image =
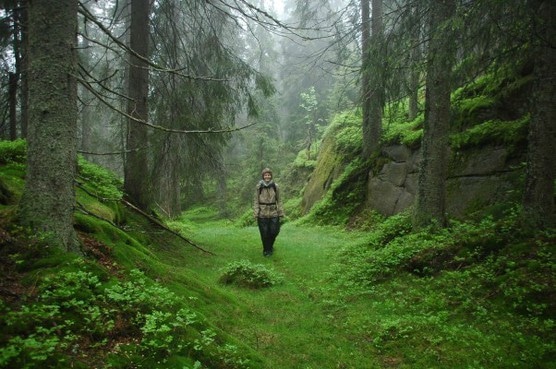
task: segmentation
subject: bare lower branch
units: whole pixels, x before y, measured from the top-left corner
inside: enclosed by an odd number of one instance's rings
[[[99,21],[96,18],[80,1],[79,3],[80,7],[79,10],[81,14],[92,22],[98,27],[114,42],[125,51],[131,54],[147,64],[150,67],[158,71],[175,74],[183,78],[195,80],[225,82],[229,79],[225,79],[203,76],[192,76],[181,72],[186,68],[173,69],[165,68],[156,64],[147,58],[137,53],[117,38]]]
[[[194,130],[183,130],[170,128],[150,123],[141,119],[139,119],[118,108],[109,102],[91,86],[89,82],[76,76],[77,80],[88,90],[100,100],[104,104],[114,111],[122,115],[135,123],[142,124],[148,127],[158,130],[170,133],[191,134],[218,134],[229,133],[242,130],[257,124],[255,122],[239,127],[231,127],[220,129]]]

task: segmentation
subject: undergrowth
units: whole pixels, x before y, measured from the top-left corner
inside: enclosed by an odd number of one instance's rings
[[[326,193],[325,197],[313,206],[309,214],[301,220],[301,223],[336,225],[346,226],[350,220],[364,201],[366,187],[365,187],[367,167],[361,159],[355,159],[346,168],[340,177],[332,183],[331,187]]]
[[[219,280],[222,283],[228,285],[232,284],[237,286],[255,289],[270,287],[280,283],[284,279],[281,275],[261,264],[254,264],[247,260],[242,260],[228,264],[222,271],[222,274]]]
[[[225,368],[245,368],[248,360],[235,354],[237,347],[224,343],[210,326],[184,300],[159,284],[155,283],[138,270],[131,270],[125,279],[114,279],[88,270],[87,264],[78,258],[68,270],[59,270],[40,279],[34,294],[16,308],[3,304],[1,323],[4,329],[0,351],[0,368],[44,368],[89,367],[91,363],[91,349],[95,354],[94,363],[113,368],[143,367],[148,368],[165,368],[172,361],[181,361],[184,367],[198,363],[196,367]]]
[[[188,369],[219,368],[224,369],[260,367],[259,357],[208,322],[196,307],[198,295],[192,287],[190,295],[179,295],[153,279],[152,275],[167,273],[167,269],[151,247],[153,242],[160,242],[159,248],[171,246],[170,239],[149,226],[148,221],[128,210],[118,201],[122,198],[121,181],[108,171],[84,160],[79,159],[79,181],[74,225],[82,243],[85,256],[67,253],[49,245],[47,235],[33,232],[18,226],[15,220],[18,194],[22,192],[25,156],[25,141],[0,142],[1,171],[7,199],[0,209],[0,261],[1,265],[0,302],[0,368],[173,368]]]
[[[534,232],[526,231],[521,226],[517,211],[512,211],[499,221],[489,218],[476,222],[454,222],[445,230],[411,232],[409,215],[401,214],[387,219],[370,233],[364,242],[347,246],[338,251],[337,263],[332,270],[329,280],[341,294],[331,298],[336,309],[347,314],[350,328],[359,331],[359,340],[369,340],[380,355],[395,355],[407,367],[425,367],[436,361],[439,367],[467,367],[460,364],[471,360],[475,368],[552,368],[556,363],[556,336],[554,332],[556,317],[556,297],[553,287],[556,275],[556,267],[553,246],[556,242],[556,231]],[[366,316],[352,315],[344,304],[367,305],[372,312]]]

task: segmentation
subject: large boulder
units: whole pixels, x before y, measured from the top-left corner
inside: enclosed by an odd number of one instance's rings
[[[489,145],[451,153],[447,183],[447,211],[449,216],[459,218],[469,213],[494,204],[516,198],[517,194],[514,188],[519,188],[519,181],[524,169],[520,164],[523,160],[522,155],[511,154],[505,147]],[[414,203],[417,194],[419,167],[421,156],[420,150],[413,151],[402,145],[384,147],[380,161],[382,163],[378,170],[370,170],[368,175],[365,207],[386,216],[394,215],[407,209]],[[343,172],[347,164],[338,155],[334,155],[332,144],[325,142],[316,168],[306,186],[302,203],[303,213],[307,213],[315,203],[322,199],[332,184]]]

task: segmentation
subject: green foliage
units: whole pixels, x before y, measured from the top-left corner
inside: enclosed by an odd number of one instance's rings
[[[323,199],[314,205],[305,220],[306,221],[318,224],[346,225],[355,212],[361,205],[364,199],[366,187],[367,168],[361,159],[357,159],[348,164],[341,176],[335,180]]]
[[[456,101],[455,106],[463,116],[469,117],[478,110],[487,108],[491,107],[495,103],[495,99],[490,96],[478,95],[480,96],[474,96],[469,98]]]
[[[452,95],[452,101],[453,119],[452,126],[454,130],[463,129],[484,124],[499,124],[505,121],[509,123],[528,120],[527,114],[524,114],[520,104],[515,104],[515,101],[520,101],[525,97],[524,90],[531,82],[531,75],[522,76],[515,66],[507,65],[495,68],[480,76],[473,81],[456,90]],[[515,132],[505,132],[511,135],[504,142],[516,142]],[[492,133],[496,134],[493,138],[501,143],[499,134],[504,132],[496,132],[482,131],[486,135]]]
[[[166,288],[153,282],[138,270],[132,270],[125,280],[102,280],[98,275],[86,270],[59,272],[46,277],[39,284],[36,297],[24,303],[19,309],[3,308],[2,323],[8,330],[0,352],[0,367],[40,368],[46,366],[56,368],[69,367],[70,357],[66,354],[71,351],[78,360],[75,364],[80,365],[87,359],[80,355],[89,341],[96,342],[95,346],[105,351],[103,355],[111,367],[129,367],[135,365],[146,367],[166,367],[160,364],[175,356],[194,356],[201,362],[213,363],[211,367],[226,368],[246,367],[247,360],[241,357],[236,347],[228,343],[220,346],[215,333],[184,301]],[[111,347],[110,341],[116,337],[129,342]]]
[[[385,126],[383,136],[384,141],[389,144],[402,144],[412,148],[417,148],[420,144],[423,132],[424,113],[420,113],[414,120],[409,122],[401,120],[394,121]]]
[[[554,364],[554,292],[551,287],[556,279],[555,256],[551,246],[556,240],[556,232],[533,233],[524,230],[519,220],[519,211],[513,210],[497,221],[489,217],[477,222],[453,222],[448,229],[412,232],[409,214],[389,218],[369,233],[366,242],[344,246],[338,253],[338,262],[329,280],[341,287],[342,295],[353,305],[355,296],[361,296],[361,303],[368,307],[368,311],[381,310],[373,317],[351,316],[353,329],[359,329],[363,338],[370,334],[372,344],[381,355],[395,355],[409,367],[430,367],[431,363],[440,360],[442,368],[456,366],[465,361],[474,361],[476,367],[504,368],[529,366],[547,368]],[[468,357],[470,351],[481,354],[473,359]]]
[[[13,262],[17,271],[23,273],[43,269],[55,268],[62,264],[73,262],[77,256],[72,253],[68,253],[50,245],[49,240],[50,235],[47,233],[37,233],[13,223],[9,229],[10,237],[25,245],[24,246],[15,248],[15,244],[11,245],[14,249],[10,249],[9,254],[10,261]]]
[[[220,219],[218,209],[210,206],[197,206],[189,209],[180,216],[173,221],[169,221],[168,224],[180,228],[182,227],[186,234],[188,229],[187,226],[200,222],[209,223]]]
[[[283,223],[286,223],[288,220],[293,219],[297,219],[301,217],[302,216],[301,211],[301,204],[302,198],[300,197],[295,197],[287,200],[284,204],[284,211],[286,215],[283,220]]]
[[[362,117],[360,111],[356,110],[357,111],[349,111],[338,114],[335,116],[325,132],[325,135],[335,138],[335,151],[340,154],[346,156],[355,156],[361,152],[362,144]]]
[[[85,181],[84,186],[88,191],[96,195],[97,197],[102,199],[117,200],[121,199],[123,195],[123,183],[121,179],[116,177],[117,176],[105,168],[87,161],[83,157],[78,157],[78,174],[81,180]]]
[[[477,146],[488,143],[504,144],[509,146],[517,143],[522,142],[526,139],[530,117],[526,115],[521,118],[513,121],[490,120],[474,126],[460,133],[451,135],[451,144],[454,149],[463,149],[472,146]]]
[[[470,103],[463,103],[463,106],[474,107],[487,107],[500,100],[518,91],[529,84],[533,78],[531,74],[522,75],[520,71],[521,65],[514,65],[508,63],[504,65],[495,65],[492,69],[476,78],[475,80],[461,87],[454,91],[453,98],[456,101],[464,101],[469,98]],[[473,103],[474,100],[479,103]]]
[[[293,166],[296,168],[303,168],[314,169],[317,162],[316,158],[317,158],[318,149],[319,145],[312,145],[310,150],[304,149],[300,151],[294,161]]]
[[[0,141],[0,165],[5,165],[11,163],[17,163],[24,164],[26,161],[26,141],[22,139],[20,139],[13,141]]]
[[[14,141],[0,141],[0,205],[11,205],[17,202],[21,195],[24,185],[26,162],[26,141],[22,140],[18,140]]]
[[[242,260],[240,261],[231,263],[223,270],[219,281],[224,284],[230,284],[253,289],[258,289],[273,286],[282,282],[283,277],[279,274],[261,264],[253,264],[247,260]]]
[[[254,216],[253,215],[253,209],[249,208],[239,217],[236,223],[239,227],[245,227],[252,226],[256,225],[256,220]]]

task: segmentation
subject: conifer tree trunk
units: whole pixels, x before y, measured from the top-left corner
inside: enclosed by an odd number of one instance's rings
[[[89,153],[94,151],[92,137],[93,139],[93,126],[95,119],[93,112],[92,103],[94,101],[94,97],[90,91],[84,87],[78,88],[78,97],[82,103],[79,118],[79,125],[81,129],[81,138],[79,147],[83,152],[83,157],[90,161],[94,158]],[[91,57],[89,41],[85,36],[80,45],[80,54],[79,54],[81,66],[90,70],[89,61]],[[87,29],[83,30],[87,35]]]
[[[27,137],[29,121],[29,98],[28,75],[28,64],[29,40],[28,29],[29,25],[28,8],[28,0],[22,0],[20,3],[20,8],[21,12],[20,17],[21,24],[20,29],[21,33],[20,46],[20,60],[19,58],[20,65],[19,69],[20,89],[20,104],[21,114],[20,118],[21,134],[23,138]]]
[[[9,93],[8,92],[9,98],[9,137],[12,141],[17,139],[17,99],[18,79],[17,74],[10,72],[9,75],[9,85],[8,89]]]
[[[76,84],[75,76],[76,60],[77,0],[42,0],[29,2],[29,88],[30,116],[28,138],[26,183],[20,204],[20,219],[23,224],[39,232],[46,232],[52,243],[68,251],[79,251],[78,244],[73,227],[73,213],[75,201],[74,182],[76,166],[76,133],[77,129]]]
[[[372,0],[372,21],[370,18],[369,0],[361,0],[362,28],[362,100],[363,122],[363,150],[362,155],[364,159],[368,159],[372,153],[378,150],[382,133],[383,84],[382,77],[383,73],[382,66],[380,62],[383,56],[379,55],[381,49],[383,28],[382,21],[382,0]]]
[[[153,171],[153,182],[155,183],[156,191],[154,194],[158,208],[163,211],[167,217],[172,218],[178,216],[181,212],[181,191],[180,162],[179,151],[183,149],[183,145],[180,143],[181,137],[175,134],[166,134],[162,144],[156,155],[157,163]]]
[[[410,57],[411,65],[409,79],[409,93],[408,120],[411,121],[417,117],[419,110],[418,93],[420,78],[419,67],[418,67],[421,57],[420,38],[419,15],[419,6],[417,2],[416,4],[411,6],[411,18],[412,20],[410,24],[411,28],[411,46]]]
[[[523,200],[524,210],[526,220],[536,227],[546,228],[555,226],[556,222],[554,194],[554,182],[556,178],[556,57],[556,51],[554,42],[556,34],[554,16],[556,9],[555,1],[545,0],[531,0],[530,7],[534,13],[532,18],[534,22],[533,45],[534,74],[535,78],[533,90],[527,166],[526,173],[525,188]]]
[[[127,153],[124,170],[124,190],[130,201],[145,211],[149,206],[148,171],[148,160],[146,147],[148,146],[148,131],[146,126],[129,118],[127,130]],[[147,102],[148,92],[148,78],[149,72],[147,63],[135,54],[130,54],[130,59],[128,90],[129,99],[127,110],[128,115],[143,121],[148,121],[148,106]],[[143,58],[148,58],[149,18],[150,0],[131,0],[130,49]]]
[[[414,217],[414,226],[418,228],[424,226],[435,223],[440,226],[444,226],[446,222],[446,183],[449,148],[448,138],[450,123],[450,110],[451,76],[455,56],[454,43],[448,32],[451,28],[446,26],[455,11],[455,0],[435,0],[431,2],[430,28],[431,36],[428,50],[427,63],[425,117],[422,145],[422,159],[419,172],[417,196]]]
[[[371,70],[371,54],[370,50],[371,46],[370,39],[371,30],[370,25],[370,0],[361,0],[361,21],[362,27],[361,31],[362,53],[362,68],[361,91],[362,96],[361,100],[362,106],[362,131],[363,135],[362,142],[362,155],[364,160],[370,157],[372,151],[370,142],[372,141],[370,104],[372,91],[371,90],[370,80]]]

